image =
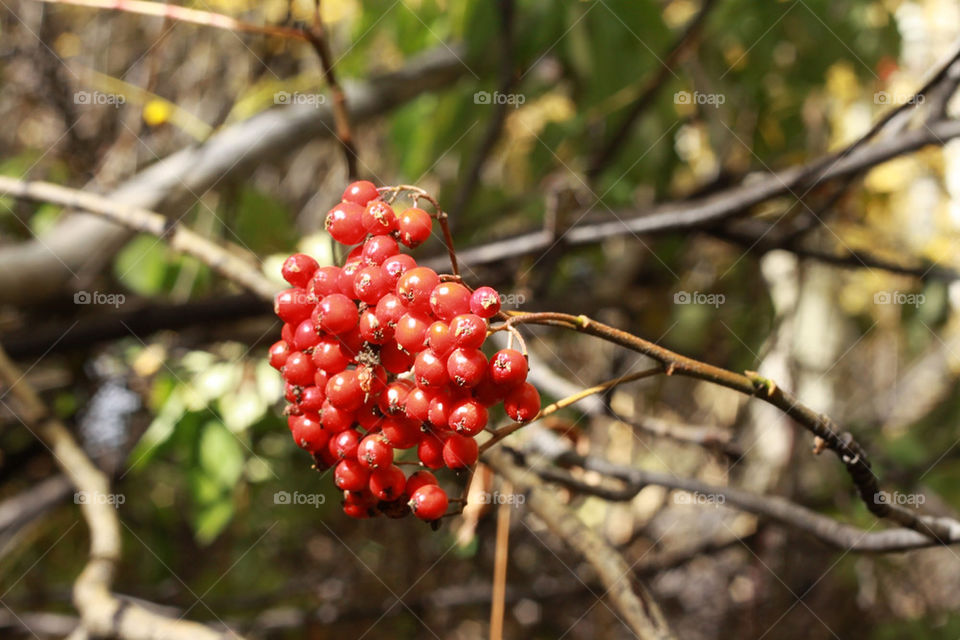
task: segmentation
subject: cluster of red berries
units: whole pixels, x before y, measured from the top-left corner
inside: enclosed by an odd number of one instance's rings
[[[333,238],[346,246],[361,243],[350,251],[343,266],[321,266],[305,254],[294,254],[283,263],[282,276],[293,286],[276,295],[275,312],[284,322],[281,339],[269,348],[270,364],[283,373],[289,426],[296,444],[313,454],[319,468],[334,468],[334,483],[345,493],[344,512],[360,519],[381,513],[398,517],[411,512],[424,521],[435,521],[447,511],[449,498],[430,471],[420,470],[407,477],[395,461],[397,450],[415,449],[420,465],[429,469],[467,469],[476,463],[479,454],[475,437],[488,425],[488,408],[502,401],[508,417],[522,423],[535,417],[541,408],[538,390],[526,381],[528,368],[525,356],[515,349],[501,349],[489,358],[480,350],[488,333],[488,321],[500,312],[500,296],[490,286],[472,291],[454,278],[444,278],[400,251],[399,242],[413,249],[431,236],[432,218],[425,210],[412,206],[398,215],[371,182],[361,181],[348,185],[341,202],[328,213],[325,226]]]

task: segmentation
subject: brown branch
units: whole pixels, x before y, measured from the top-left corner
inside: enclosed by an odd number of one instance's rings
[[[571,512],[557,501],[550,488],[534,476],[517,466],[506,451],[496,449],[485,452],[482,459],[513,485],[516,490],[526,494],[528,507],[541,518],[552,532],[558,536],[569,546],[583,556],[594,569],[606,591],[605,595],[611,599],[629,627],[639,638],[664,640],[673,636],[658,606],[646,588],[633,574],[630,567],[619,553]]]
[[[713,497],[715,505],[722,495],[723,504],[776,521],[783,525],[802,531],[838,549],[860,552],[895,552],[960,542],[960,523],[946,518],[928,518],[933,527],[945,529],[949,536],[939,541],[912,529],[900,528],[874,532],[836,521],[782,497],[761,495],[739,489],[708,484],[695,479],[678,477],[668,473],[647,470],[616,464],[600,458],[582,456],[569,449],[563,452],[545,451],[541,452],[554,462],[564,466],[575,466],[621,480],[623,493],[637,493],[646,486],[653,485]],[[611,489],[586,485],[577,481],[579,491],[605,496]],[[546,475],[552,481],[561,474],[551,469]],[[570,487],[569,477],[557,480]]]
[[[129,228],[154,235],[165,240],[172,249],[196,258],[230,280],[266,299],[272,298],[278,287],[265,278],[257,266],[256,257],[236,245],[228,244],[221,246],[178,224],[161,214],[115,201],[102,196],[45,182],[28,182],[5,176],[0,176],[0,194],[41,202],[46,202],[93,213]]]
[[[23,378],[23,374],[0,348],[0,379],[7,392],[17,400],[24,424],[48,445],[55,460],[80,495],[84,495],[89,499],[79,500],[82,514],[90,532],[90,558],[73,585],[73,601],[81,616],[83,627],[90,635],[116,637],[126,640],[218,640],[238,637],[231,633],[221,633],[201,624],[184,620],[176,620],[161,616],[135,603],[122,602],[109,590],[121,555],[121,540],[120,523],[115,506],[105,499],[112,495],[107,476],[94,465],[66,427],[49,412],[36,393]]]
[[[938,521],[928,518],[922,518],[907,508],[879,500],[880,489],[877,477],[872,470],[865,451],[848,432],[842,432],[837,424],[827,416],[820,414],[800,403],[793,395],[754,372],[740,374],[683,356],[646,340],[586,317],[559,313],[536,313],[510,312],[511,322],[561,327],[595,336],[645,355],[657,361],[664,367],[666,375],[679,375],[707,381],[765,401],[777,407],[822,441],[823,448],[832,450],[841,460],[868,509],[878,518],[888,518],[904,526],[943,541],[951,540],[951,530]]]

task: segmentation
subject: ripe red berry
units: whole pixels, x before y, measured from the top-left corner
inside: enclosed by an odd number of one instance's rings
[[[289,344],[284,340],[279,340],[272,345],[269,350],[269,362],[272,367],[279,370],[283,367],[291,351]]]
[[[445,359],[455,347],[454,338],[450,330],[449,325],[441,321],[436,321],[428,327],[425,338],[425,342],[428,348],[437,356]]]
[[[406,481],[404,492],[406,495],[410,496],[418,489],[423,486],[430,485],[437,485],[438,483],[436,477],[431,472],[424,470],[419,470],[411,475]]]
[[[398,322],[394,332],[394,338],[399,346],[411,354],[416,354],[422,351],[426,348],[426,332],[431,322],[429,317],[415,312],[408,312],[402,316]]]
[[[431,469],[439,469],[444,466],[443,453],[444,439],[434,432],[424,432],[421,437],[418,447],[417,454],[419,459],[423,465]]]
[[[341,202],[328,212],[325,222],[325,228],[336,241],[345,245],[352,245],[358,243],[365,237],[366,233],[362,223],[364,207],[352,202]]]
[[[499,312],[501,305],[500,297],[497,291],[486,285],[475,290],[471,296],[470,303],[470,308],[471,312],[482,318],[488,319],[494,316]]]
[[[274,308],[275,314],[283,321],[291,324],[294,328],[301,322],[309,317],[317,300],[304,289],[292,288],[280,292],[275,296]]]
[[[346,370],[332,376],[328,381],[325,391],[327,399],[334,407],[351,412],[357,410],[364,402],[364,393],[360,386],[357,372],[353,370]]]
[[[322,369],[318,368],[315,373],[314,378],[314,385],[321,390],[325,391],[326,384],[329,378],[328,374]]]
[[[287,401],[293,404],[299,403],[301,394],[302,387],[297,386],[285,381],[284,390],[284,396]]]
[[[399,252],[399,247],[395,239],[388,235],[376,235],[371,237],[364,243],[362,254],[364,261],[372,265],[380,266],[389,258],[395,255]]]
[[[369,201],[376,199],[379,195],[376,186],[371,182],[363,180],[350,183],[342,194],[342,201],[346,202],[350,202],[364,207]]]
[[[487,324],[485,320],[474,314],[470,313],[457,316],[450,321],[450,330],[453,335],[456,346],[467,349],[479,349],[486,338]]]
[[[413,369],[415,380],[418,387],[425,388],[435,388],[443,386],[449,382],[446,365],[445,361],[437,356],[431,350],[423,350],[416,357]]]
[[[488,416],[487,411],[483,404],[472,398],[467,398],[456,404],[451,411],[448,418],[448,424],[451,430],[455,431],[460,434],[470,436],[475,436],[481,432],[487,424]]]
[[[368,432],[379,431],[383,418],[377,406],[377,402],[378,398],[372,396],[355,412],[354,419],[357,425]]]
[[[370,470],[355,459],[346,459],[339,462],[334,470],[334,481],[337,487],[345,491],[361,491],[367,488],[367,486],[370,474]]]
[[[336,407],[328,399],[324,401],[320,414],[320,419],[321,423],[325,429],[332,433],[338,433],[350,428],[353,425],[355,416],[353,412]]]
[[[312,453],[319,452],[325,448],[330,438],[330,432],[323,428],[317,415],[313,413],[305,413],[298,416],[289,416],[288,421],[294,441],[298,446]]]
[[[284,322],[281,331],[281,339],[289,345],[292,345],[294,341],[294,331],[296,327],[290,323]]]
[[[358,382],[361,390],[366,398],[375,397],[379,397],[387,385],[387,374],[384,368],[380,365],[360,364],[356,370]]]
[[[487,362],[483,353],[477,349],[469,349],[457,348],[448,357],[446,364],[447,372],[451,381],[461,387],[474,387],[481,383],[486,374]]]
[[[306,254],[298,253],[292,255],[286,259],[281,268],[281,273],[284,279],[294,287],[306,288],[316,270],[319,266],[316,260]]]
[[[392,207],[387,203],[379,199],[374,199],[367,203],[363,212],[362,219],[362,223],[366,232],[373,234],[388,234],[396,230],[398,225],[398,219]]]
[[[444,515],[448,507],[449,502],[447,494],[443,489],[436,485],[428,484],[417,489],[410,498],[409,504],[415,516],[420,519],[428,522],[436,520]]]
[[[361,261],[357,260],[352,262],[347,262],[340,271],[338,279],[338,291],[352,300],[359,299],[356,293],[355,287],[357,276],[364,265]]]
[[[406,479],[405,475],[401,469],[395,465],[379,468],[371,472],[369,480],[369,488],[372,494],[382,500],[388,501],[393,500],[399,497],[403,494],[406,483]]]
[[[405,411],[405,402],[407,397],[411,390],[413,385],[407,381],[397,380],[387,385],[380,397],[379,406],[384,415],[389,416],[403,415]]]
[[[357,454],[358,446],[361,440],[361,434],[354,429],[347,429],[337,434],[329,440],[328,447],[332,455],[339,460],[346,459],[357,459]]]
[[[326,398],[324,388],[313,385],[303,388],[300,397],[300,401],[298,405],[301,410],[305,412],[318,412],[322,410],[322,405]]]
[[[358,310],[354,302],[342,294],[332,294],[325,297],[317,307],[320,325],[323,330],[333,334],[342,334],[355,327],[359,319]]]
[[[453,395],[449,389],[444,388],[436,392],[431,399],[428,411],[428,421],[435,427],[442,429],[448,429],[448,422],[449,414],[455,404],[460,398]]]
[[[479,449],[475,440],[471,437],[458,434],[453,434],[444,442],[443,455],[443,460],[447,467],[453,469],[468,467],[474,464],[478,460]]]
[[[375,313],[381,324],[395,328],[399,320],[406,312],[401,302],[399,297],[392,293],[386,293],[377,303],[375,309]]]
[[[359,326],[357,326],[344,333],[335,336],[335,338],[340,344],[342,353],[349,358],[354,363],[362,348],[364,340],[359,331]]]
[[[297,386],[308,386],[312,384],[314,377],[315,367],[309,355],[299,351],[295,351],[289,355],[282,369],[283,376],[286,381]]]
[[[511,387],[517,386],[526,380],[528,369],[527,361],[523,354],[513,349],[503,349],[494,354],[489,363],[489,369],[490,379],[496,384]]]
[[[526,422],[534,418],[539,412],[541,405],[540,397],[536,388],[530,383],[524,382],[508,393],[504,400],[504,407],[507,414],[510,418],[518,422]]]
[[[420,427],[419,423],[404,416],[391,416],[384,419],[382,426],[382,433],[384,438],[396,449],[406,449],[417,445],[420,439],[421,435]]]
[[[344,513],[350,517],[358,519],[364,519],[372,517],[377,514],[377,505],[378,499],[367,491],[361,492],[349,491],[344,493],[344,500],[343,507]]]
[[[414,248],[420,245],[430,237],[432,225],[432,221],[430,215],[422,209],[414,207],[406,210],[399,216],[398,223],[398,228],[401,242],[410,248]]]
[[[393,327],[381,322],[378,318],[375,312],[368,309],[360,315],[358,327],[360,334],[364,341],[374,344],[382,344],[393,337],[394,331]]]
[[[322,336],[315,346],[312,356],[313,363],[320,369],[331,375],[341,372],[346,368],[350,361],[349,355],[345,354],[341,343],[335,338],[331,336]]]
[[[357,451],[357,459],[366,466],[372,469],[383,467],[392,464],[394,455],[394,449],[386,440],[382,434],[376,433],[366,435],[360,442]]]
[[[419,387],[412,390],[406,398],[405,409],[405,415],[410,418],[422,423],[428,421],[429,404],[432,398],[432,392]]]
[[[399,253],[384,260],[381,266],[387,276],[392,286],[395,288],[398,281],[405,272],[416,267],[416,262],[414,258],[408,254]]]
[[[324,296],[334,293],[340,293],[338,284],[341,268],[336,266],[325,266],[317,269],[314,273],[309,283],[308,290],[316,296],[318,300]]]
[[[305,351],[314,346],[320,341],[320,337],[312,320],[309,318],[300,323],[297,327],[294,333],[294,347],[299,350]]]
[[[394,338],[382,345],[379,353],[381,365],[389,372],[395,374],[399,374],[409,370],[414,361],[414,356],[400,349]]]
[[[454,282],[441,282],[432,291],[429,299],[431,311],[438,319],[448,322],[455,317],[470,312],[470,306],[471,292],[464,285]]]
[[[381,268],[377,266],[368,266],[359,270],[356,275],[354,281],[354,292],[357,299],[370,305],[376,305],[383,296],[390,291],[390,287],[387,278],[382,272]]]
[[[398,281],[396,292],[408,309],[417,309],[425,312],[429,311],[429,299],[433,290],[439,283],[439,277],[434,270],[424,267],[415,267],[405,272]]]

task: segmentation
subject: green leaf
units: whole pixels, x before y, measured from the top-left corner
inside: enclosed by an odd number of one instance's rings
[[[153,296],[162,293],[170,265],[169,260],[170,256],[163,242],[152,236],[146,235],[138,235],[125,246],[119,253],[114,263],[114,272],[118,280],[131,290],[142,295]]]
[[[210,421],[202,428],[199,444],[199,461],[201,470],[219,483],[221,487],[230,488],[238,481],[242,473],[245,459],[244,451],[237,438],[218,421]]]

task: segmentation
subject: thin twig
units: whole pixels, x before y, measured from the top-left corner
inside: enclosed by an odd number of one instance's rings
[[[507,563],[509,551],[510,515],[513,505],[504,502],[498,506],[497,513],[496,546],[490,620],[490,640],[502,640],[505,604],[507,569]],[[505,482],[502,488],[504,495],[511,495],[513,490],[509,482]]]

